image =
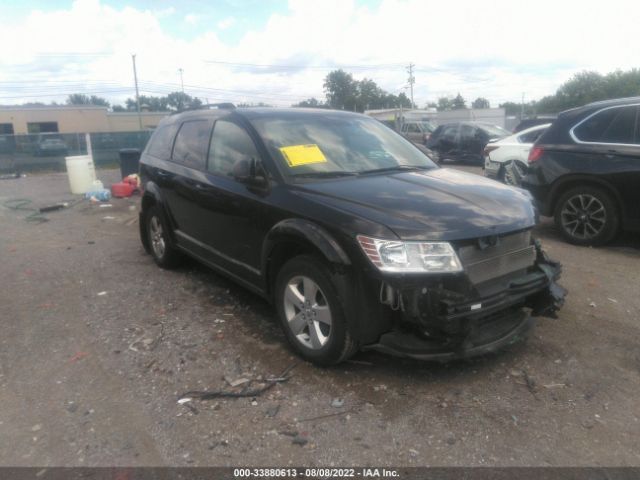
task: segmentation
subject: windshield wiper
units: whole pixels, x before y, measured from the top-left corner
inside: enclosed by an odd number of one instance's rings
[[[402,171],[429,170],[434,167],[415,165],[396,165],[394,166],[381,168],[377,169],[367,170],[360,172],[360,174],[381,173],[385,172]]]
[[[293,174],[290,176],[298,178],[302,177],[317,178],[331,178],[347,176],[354,176],[358,175],[358,172],[344,171],[330,171],[332,172],[325,171],[320,172],[309,172]]]

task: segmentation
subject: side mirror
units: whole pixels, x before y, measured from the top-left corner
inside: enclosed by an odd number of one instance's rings
[[[243,159],[236,163],[233,168],[233,177],[239,182],[251,186],[261,187],[266,185],[267,181],[263,171],[254,157],[248,159]]]

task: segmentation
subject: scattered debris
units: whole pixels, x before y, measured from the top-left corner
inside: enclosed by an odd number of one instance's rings
[[[265,412],[266,417],[270,418],[274,418],[278,413],[281,407],[279,406],[281,405],[275,405],[275,406],[268,408]]]
[[[81,359],[87,357],[89,354],[86,352],[81,352],[83,351],[76,353],[69,361],[72,363],[74,363]]]
[[[249,379],[243,377],[241,378],[233,379],[225,375],[224,380],[232,387],[236,387],[240,385],[244,384],[250,381]]]
[[[340,408],[344,406],[344,399],[338,398],[334,398],[331,402],[331,406],[335,408]]]
[[[102,204],[98,206],[101,208],[108,208],[114,206],[111,204]]]
[[[589,303],[589,306],[593,308],[595,308],[597,306],[595,302],[594,303],[593,301]]]
[[[613,303],[618,303],[618,301],[617,300],[613,298],[607,297],[607,300],[611,301]]]
[[[547,384],[543,385],[544,387],[549,389],[553,388],[566,387],[567,385],[563,383],[555,383],[553,384]]]
[[[296,435],[292,440],[292,444],[302,446],[306,445],[308,443],[308,439],[305,437],[300,435]]]
[[[181,405],[192,401],[193,399],[189,397],[182,397],[184,398],[180,398],[177,402],[178,404],[182,404]]]
[[[274,387],[278,383],[282,383],[288,381],[290,377],[288,374],[297,366],[296,362],[285,369],[278,377],[265,379],[262,387],[256,389],[248,390],[248,385],[242,391],[227,391],[223,390],[215,391],[190,391],[183,394],[180,398],[191,397],[203,400],[208,400],[218,398],[246,398],[257,397]]]
[[[409,449],[409,452],[411,456],[416,457],[420,454],[419,453],[417,450],[413,449]]]
[[[43,213],[60,210],[65,208],[69,206],[69,202],[64,202],[60,203],[54,204],[51,205],[39,208],[39,213]]]
[[[102,291],[98,293],[97,296],[103,296],[107,294],[107,291]]]
[[[35,424],[31,429],[32,432],[36,432],[42,429],[42,425],[40,424]]]

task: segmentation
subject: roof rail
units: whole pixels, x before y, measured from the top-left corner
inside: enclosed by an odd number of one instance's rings
[[[171,115],[173,115],[189,111],[204,110],[213,108],[231,110],[235,110],[236,106],[232,103],[228,102],[224,102],[220,103],[210,103],[201,105],[196,107],[192,107],[172,112]]]

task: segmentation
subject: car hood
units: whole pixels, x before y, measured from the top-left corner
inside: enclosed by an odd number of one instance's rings
[[[312,200],[342,210],[385,226],[395,232],[398,237],[405,240],[454,240],[501,234],[532,227],[536,220],[535,210],[528,193],[473,174],[445,168],[407,172],[381,175],[376,174],[348,177],[299,185],[296,193]]]

